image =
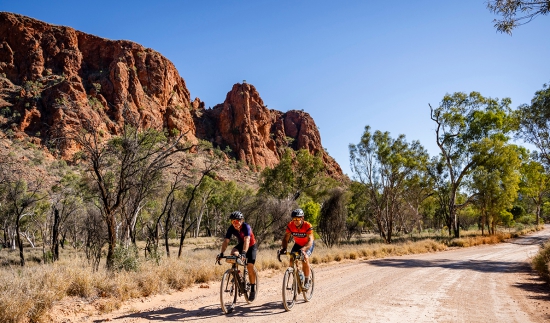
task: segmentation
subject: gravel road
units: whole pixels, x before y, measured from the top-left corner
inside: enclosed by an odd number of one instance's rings
[[[251,304],[239,303],[235,311],[228,315],[222,314],[219,303],[219,282],[210,283],[209,288],[197,287],[169,295],[162,295],[130,303],[116,312],[101,316],[92,316],[64,320],[67,322],[101,322],[105,321],[136,322],[164,321],[171,322],[382,322],[550,322],[550,288],[533,273],[527,261],[537,252],[540,244],[550,238],[550,228],[530,235],[501,244],[458,249],[435,253],[362,261],[353,261],[319,266],[315,267],[316,283],[313,299],[307,303],[300,297],[298,302],[290,312],[285,312],[281,302],[282,273],[260,273],[261,281],[260,293],[255,302]]]

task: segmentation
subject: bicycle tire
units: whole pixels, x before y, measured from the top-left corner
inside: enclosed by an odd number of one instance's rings
[[[313,269],[311,267],[310,270],[310,287],[307,291],[303,290],[302,289],[304,300],[308,303],[311,299],[313,295],[315,278]]]
[[[295,304],[297,296],[297,283],[295,274],[293,268],[288,268],[285,272],[283,279],[282,289],[282,293],[283,305],[286,311],[290,311]]]
[[[245,290],[244,296],[247,303],[248,304],[254,302],[249,300],[250,284],[248,275],[244,275],[243,273],[243,276],[245,284],[246,292]],[[256,278],[256,285],[255,287],[256,299],[258,295],[259,280],[257,271],[255,266],[254,269],[254,270]]]
[[[225,314],[229,314],[234,310],[237,298],[238,292],[238,287],[235,281],[235,277],[233,274],[231,268],[223,274],[221,283],[220,288],[220,301],[222,310]]]

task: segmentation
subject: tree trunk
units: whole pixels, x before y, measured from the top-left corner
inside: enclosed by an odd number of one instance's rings
[[[20,217],[18,214],[16,217],[16,239],[19,250],[20,260],[20,264],[23,268],[25,266],[25,262],[23,246],[23,242],[21,238],[20,229]]]
[[[105,220],[106,218],[106,222],[108,231],[108,251],[106,261],[106,265],[108,269],[112,269],[114,257],[114,250],[116,246],[117,238],[116,229],[116,225],[114,215],[110,214],[107,214]]]
[[[51,249],[52,255],[52,259],[54,262],[58,260],[59,260],[59,229],[60,217],[59,212],[57,208],[54,208],[54,221],[52,229],[52,244]]]
[[[65,231],[62,233],[62,237],[59,244],[60,244],[61,248],[64,249],[64,246],[65,244],[67,231]],[[75,236],[75,240],[76,242],[76,238]]]
[[[180,258],[182,253],[183,244],[185,237],[187,233],[192,227],[193,225],[196,221],[196,220],[197,219],[193,220],[185,230],[183,230],[184,224],[182,224],[182,231],[180,239],[179,249],[178,254],[178,258]]]
[[[165,229],[164,236],[166,253],[167,257],[170,257],[169,238],[169,224],[171,216],[171,208],[167,213],[165,220]]]

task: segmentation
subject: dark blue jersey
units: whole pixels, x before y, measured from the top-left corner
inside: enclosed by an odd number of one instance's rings
[[[240,229],[240,230],[235,229],[233,225],[232,226],[231,224],[226,233],[225,238],[230,239],[232,235],[236,237],[237,237],[239,244],[245,243],[244,242],[244,238],[248,236],[250,237],[249,247],[250,246],[252,246],[256,243],[255,238],[250,225],[244,222],[243,223]]]

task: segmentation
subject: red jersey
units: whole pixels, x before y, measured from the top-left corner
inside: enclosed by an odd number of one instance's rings
[[[313,232],[313,227],[309,222],[305,221],[304,220],[300,228],[297,228],[293,221],[292,221],[287,225],[286,229],[286,233],[291,233],[294,239],[295,243],[301,246],[303,246],[307,244],[308,240],[307,236]]]

